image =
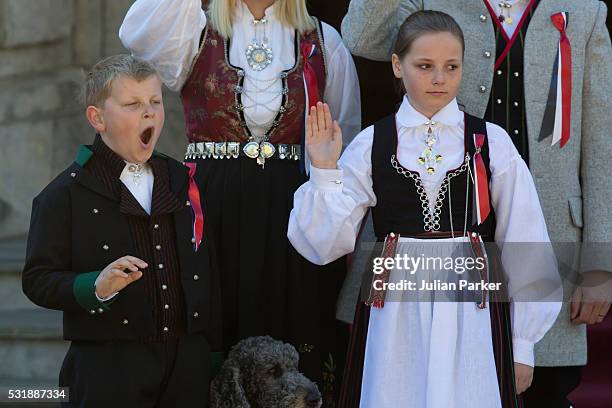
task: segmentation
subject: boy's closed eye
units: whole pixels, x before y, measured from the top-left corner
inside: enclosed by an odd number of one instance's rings
[[[133,102],[128,102],[124,104],[124,106],[129,107],[137,107],[141,105],[142,103],[138,101],[131,101]],[[153,105],[159,105],[161,104],[161,100],[153,99],[155,100],[151,100],[150,104]]]

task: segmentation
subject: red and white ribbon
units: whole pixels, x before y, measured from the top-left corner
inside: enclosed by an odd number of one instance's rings
[[[571,46],[566,33],[568,18],[567,12],[560,12],[551,16],[551,20],[560,33],[558,56],[558,60],[557,97],[555,115],[555,124],[553,132],[552,146],[560,141],[560,147],[562,147],[568,142],[570,135],[571,97]]]
[[[194,243],[194,251],[197,252],[202,241],[204,228],[204,218],[200,198],[200,193],[194,178],[197,169],[196,163],[188,162],[183,164],[189,168],[189,181],[188,192],[189,200],[193,213],[193,224],[192,224]]]
[[[303,76],[305,95],[305,103],[304,130],[306,127],[306,123],[311,107],[316,106],[319,99],[318,82],[316,73],[309,59],[315,54],[317,48],[315,44],[304,41],[301,44],[301,53],[303,61]],[[300,165],[301,172],[304,174],[309,174],[310,161],[305,146],[305,134],[301,135],[302,159]]]
[[[316,45],[308,42],[303,42],[301,45],[301,51],[304,64],[303,68],[304,86],[305,84],[306,107],[307,113],[312,106],[315,106],[319,98],[318,93],[318,83],[316,73],[310,61],[310,59],[316,51]]]
[[[481,225],[487,218],[490,212],[489,190],[488,185],[488,179],[484,162],[481,151],[485,141],[485,134],[474,134],[473,136],[476,149],[474,156],[474,165],[475,203],[478,225]]]

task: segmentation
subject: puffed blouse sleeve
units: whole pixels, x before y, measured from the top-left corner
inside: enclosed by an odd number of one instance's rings
[[[372,187],[371,164],[371,153],[373,133],[373,127],[369,127],[357,135],[347,148],[339,161],[337,169],[319,169],[311,166],[310,179],[294,193],[294,207],[290,215],[288,230],[288,238],[296,250],[309,261],[321,265],[331,262],[353,251],[361,222],[368,208],[376,205],[376,198]]]
[[[175,91],[179,91],[187,79],[190,68],[199,48],[199,42],[201,34],[206,25],[206,16],[202,8],[200,0],[137,0],[130,8],[119,30],[119,37],[124,46],[135,56],[151,63],[158,70],[165,85]]]

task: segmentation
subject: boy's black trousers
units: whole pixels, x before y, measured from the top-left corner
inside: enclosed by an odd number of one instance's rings
[[[70,403],[64,403],[61,407],[82,408],[118,408],[122,407],[145,408],[208,407],[209,385],[211,379],[210,348],[204,335],[194,334],[171,339],[161,342],[115,342],[73,341],[64,360],[60,373],[59,383],[60,387],[69,387]]]

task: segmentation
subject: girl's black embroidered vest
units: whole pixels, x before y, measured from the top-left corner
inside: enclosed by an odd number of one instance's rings
[[[477,223],[474,201],[475,187],[472,180],[475,173],[473,156],[476,150],[473,134],[485,134],[485,141],[481,149],[488,180],[491,178],[488,142],[486,135],[486,122],[481,119],[465,114],[464,160],[459,167],[448,171],[440,188],[436,203],[435,210],[429,210],[428,200],[418,172],[407,169],[401,165],[397,159],[398,134],[394,115],[388,116],[375,124],[371,157],[372,167],[373,190],[377,198],[377,204],[372,210],[374,230],[377,237],[380,241],[391,232],[398,233],[402,236],[427,238],[439,236],[447,237],[451,235],[451,229],[462,236],[465,226],[466,232],[478,232],[485,241],[493,241],[495,229],[495,215],[489,197],[490,214],[481,226]]]
[[[496,40],[495,72],[487,110],[485,114],[485,119],[501,126],[507,131],[522,158],[528,163],[528,140],[524,94],[523,70],[524,66],[524,41],[531,18],[540,0],[531,0],[520,21],[516,21],[517,27],[511,38],[508,37],[499,20],[496,12],[489,5],[485,0],[493,21]]]

